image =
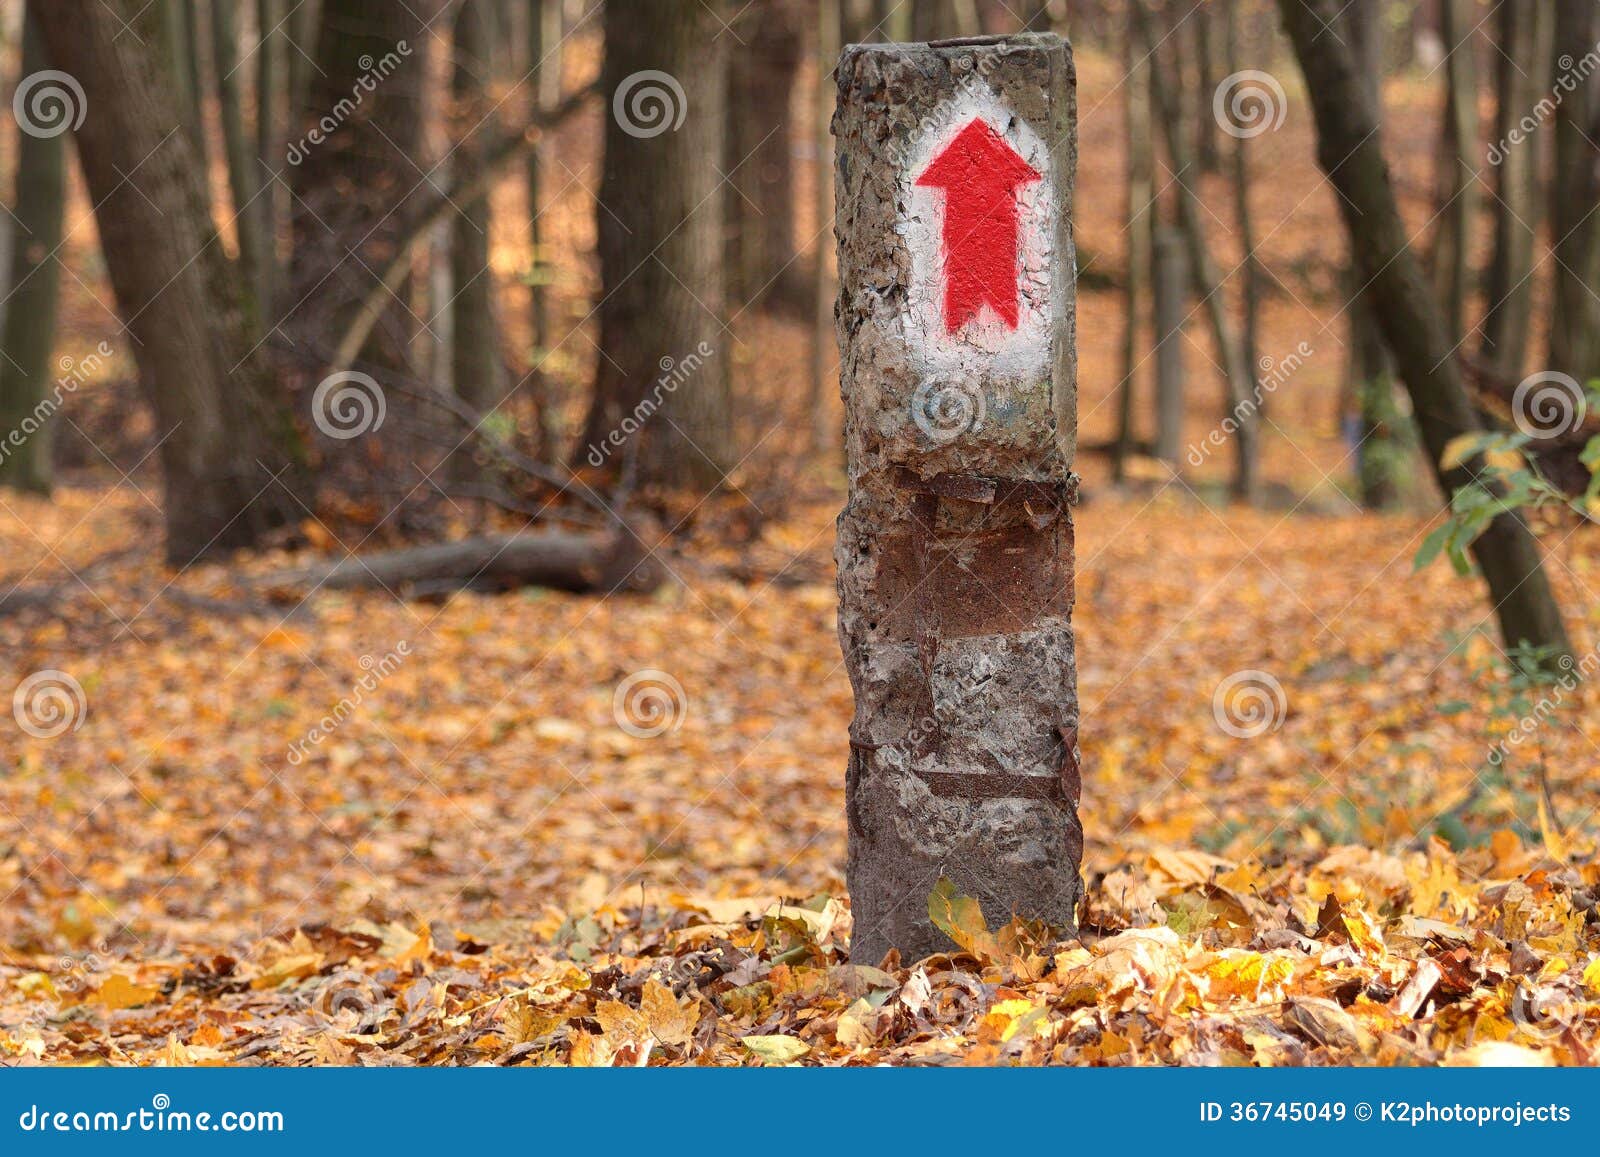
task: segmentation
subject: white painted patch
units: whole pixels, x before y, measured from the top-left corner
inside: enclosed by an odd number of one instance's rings
[[[1056,204],[1049,147],[1028,124],[1016,117],[981,83],[971,82],[926,120],[910,148],[899,177],[902,234],[911,259],[908,310],[901,320],[914,366],[921,375],[958,375],[1043,376],[1049,372],[1053,318],[1051,297]],[[988,308],[953,334],[947,333],[944,308],[945,280],[941,251],[945,194],[941,189],[918,186],[916,180],[975,117],[984,120],[1042,177],[1018,189],[1018,319],[1014,330]]]

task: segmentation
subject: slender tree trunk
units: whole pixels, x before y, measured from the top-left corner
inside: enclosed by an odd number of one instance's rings
[[[425,81],[424,47],[432,38],[428,21],[437,8],[427,0],[398,4],[385,0],[322,0],[320,26],[313,40],[316,63],[290,130],[292,248],[288,278],[286,330],[296,342],[329,352],[377,278],[394,256],[401,231],[416,203],[428,196],[445,175],[416,163],[421,154],[422,95]],[[396,301],[375,327],[362,353],[370,365],[404,367],[415,319]]]
[[[1127,257],[1124,299],[1125,318],[1118,406],[1118,432],[1112,455],[1113,482],[1120,484],[1125,480],[1127,460],[1137,442],[1137,379],[1141,356],[1139,319],[1148,301],[1154,230],[1153,150],[1147,50],[1131,21],[1125,41],[1125,131],[1127,143],[1126,221]],[[1176,451],[1176,436],[1166,448]]]
[[[1264,278],[1256,251],[1256,240],[1251,203],[1251,176],[1248,148],[1252,137],[1241,135],[1233,140],[1232,163],[1232,187],[1236,222],[1242,250],[1242,282],[1240,340],[1243,360],[1254,382],[1259,370],[1259,313]],[[1241,71],[1239,15],[1238,11],[1240,0],[1226,0],[1223,14],[1225,66],[1230,75]],[[1264,417],[1267,403],[1264,394],[1257,397],[1257,416]],[[1207,120],[1215,126],[1215,118],[1208,113]]]
[[[203,170],[168,89],[149,45],[159,42],[153,20],[140,16],[141,0],[110,0],[81,4],[42,3],[36,11],[54,66],[78,78],[89,111],[77,133],[80,157],[113,290],[139,366],[141,380],[156,413],[166,486],[167,558],[179,566],[208,553],[256,544],[262,531],[295,516],[300,509],[289,496],[302,486],[299,442],[262,344],[241,304],[247,293],[238,266],[227,260],[205,206]]]
[[[1494,142],[1487,159],[1496,166],[1495,232],[1494,247],[1485,292],[1487,300],[1480,347],[1480,356],[1510,378],[1520,378],[1526,361],[1533,300],[1534,251],[1543,207],[1538,193],[1539,153],[1534,142],[1511,143],[1510,138],[1520,122],[1548,92],[1554,10],[1550,4],[1530,5],[1503,4],[1496,15],[1499,50],[1495,57],[1497,101]]]
[[[813,266],[813,323],[810,347],[810,448],[815,451],[837,440],[825,398],[828,392],[837,392],[838,380],[834,374],[838,354],[834,309],[837,293],[834,275],[827,255],[834,232],[833,168],[830,125],[837,91],[835,72],[841,44],[839,0],[820,0],[816,44],[816,93],[813,105],[815,158],[814,205],[815,256]]]
[[[167,54],[165,62],[174,86],[184,127],[197,154],[202,174],[209,175],[211,171],[210,147],[203,115],[204,70],[201,50],[199,0],[161,0],[164,9],[162,31]],[[204,183],[207,211],[211,211],[211,191],[208,178]]]
[[[55,426],[51,385],[59,292],[59,269],[55,252],[62,240],[65,166],[65,125],[52,135],[27,130],[19,123],[16,139],[16,194],[11,216],[15,225],[0,346],[0,485],[48,495],[54,482],[51,451]],[[29,0],[24,15],[22,71],[24,77],[51,67],[37,20],[45,0]]]
[[[609,0],[605,8],[604,89],[613,94],[628,83],[621,114],[606,119],[604,168],[597,217],[601,271],[600,350],[592,401],[577,458],[618,466],[618,456],[636,455],[639,482],[671,486],[715,484],[736,461],[723,324],[722,180],[710,158],[720,156],[724,127],[725,45],[714,7],[696,0]],[[677,80],[681,92],[636,73],[662,71]],[[648,121],[649,99],[654,95],[663,120]]]
[[[1186,312],[1185,286],[1189,283],[1183,238],[1178,228],[1162,223],[1154,226],[1152,249],[1152,296],[1156,373],[1156,422],[1155,457],[1176,465],[1182,457],[1185,369],[1183,326]]]
[[[452,385],[457,396],[484,413],[492,411],[501,399],[493,287],[489,266],[491,213],[487,190],[459,205],[451,220]],[[453,159],[457,177],[465,179],[480,167],[494,34],[491,0],[461,0],[454,17],[452,90],[455,151]]]
[[[1234,498],[1253,503],[1258,489],[1258,451],[1259,429],[1252,368],[1244,362],[1241,343],[1230,319],[1220,279],[1206,242],[1199,198],[1194,182],[1198,179],[1189,150],[1176,95],[1159,61],[1151,68],[1152,90],[1157,118],[1161,123],[1169,157],[1178,179],[1176,190],[1179,220],[1188,251],[1189,272],[1194,292],[1207,313],[1214,343],[1223,366],[1229,400],[1227,415],[1234,427],[1235,466],[1231,486]],[[1143,0],[1133,4],[1147,43],[1157,42]]]
[[[320,31],[325,0],[304,0],[291,8],[283,28],[284,32],[291,35],[294,45],[285,56],[288,62],[287,72],[289,123],[294,124],[307,103],[310,94],[315,59],[322,50]],[[344,0],[326,0],[338,4]],[[282,3],[294,0],[277,0]]]
[[[258,184],[262,186],[253,207],[261,256],[257,293],[265,318],[276,321],[274,294],[282,278],[277,248],[277,234],[286,192],[282,183],[270,177],[284,166],[283,128],[287,104],[284,59],[287,34],[282,5],[285,0],[257,0],[257,22],[260,39],[255,60],[256,143]]]
[[[916,40],[927,41],[976,36],[982,31],[974,0],[904,0],[905,5],[911,9],[912,37]]]
[[[729,298],[740,309],[753,305],[781,306],[799,312],[807,300],[809,280],[795,267],[793,141],[791,107],[802,49],[802,14],[798,0],[754,0],[732,21],[732,34],[737,38],[728,65],[728,128],[723,167],[730,179],[727,193]]]
[[[1433,251],[1434,273],[1449,330],[1458,337],[1463,334],[1471,280],[1471,247],[1479,197],[1477,175],[1481,162],[1479,135],[1477,72],[1475,57],[1473,0],[1441,0],[1441,13],[1446,52],[1446,98],[1439,165],[1439,216]]]
[[[1400,456],[1398,426],[1403,419],[1395,403],[1395,387],[1390,357],[1352,254],[1345,276],[1349,325],[1349,377],[1358,424],[1357,472],[1363,507],[1376,511],[1393,506],[1399,497]],[[1368,102],[1377,123],[1381,125],[1384,47],[1381,0],[1354,0],[1344,12],[1344,27]]]
[[[1600,6],[1592,0],[1556,0],[1557,83],[1564,97],[1556,112],[1552,213],[1554,286],[1549,368],[1570,374],[1582,382],[1600,376],[1600,304],[1595,295],[1600,283],[1600,221],[1594,211],[1600,191],[1600,76],[1581,77],[1578,69],[1600,39]]]
[[[1215,9],[1210,3],[1196,6],[1191,17],[1193,24],[1196,63],[1197,97],[1194,103],[1196,134],[1196,154],[1199,171],[1206,173],[1220,172],[1219,128],[1213,109],[1213,95],[1219,84],[1216,63],[1216,51],[1213,23]]]
[[[256,291],[261,284],[263,260],[259,220],[255,199],[260,188],[255,150],[246,133],[241,95],[242,69],[239,58],[235,6],[227,0],[220,0],[212,7],[213,63],[223,133],[235,232],[242,266],[251,289],[249,304],[257,318],[265,318],[267,309],[265,302],[257,300]]]
[[[916,0],[876,0],[878,25],[883,34],[880,38],[890,42],[905,42],[913,39],[913,8]]]
[[[550,144],[543,142],[528,153],[525,168],[526,195],[529,218],[529,237],[532,260],[529,279],[529,305],[535,364],[541,363],[549,346],[549,325],[547,291],[547,264],[543,248],[542,196],[543,170]],[[536,108],[541,110],[551,108],[559,94],[562,54],[560,0],[527,0],[528,9],[526,17],[528,68],[533,74],[527,88]]]
[[[1337,16],[1339,0],[1278,0],[1279,8],[1304,73],[1317,126],[1319,160],[1334,188],[1370,301],[1412,400],[1416,420],[1441,487],[1450,495],[1473,479],[1473,463],[1446,470],[1439,464],[1450,440],[1481,428],[1463,382],[1452,336],[1444,312],[1407,240],[1408,234],[1399,213],[1374,111],[1347,44],[1325,32]],[[1542,563],[1538,544],[1519,513],[1506,513],[1497,518],[1472,546],[1508,647],[1524,642],[1570,656],[1570,644]]]

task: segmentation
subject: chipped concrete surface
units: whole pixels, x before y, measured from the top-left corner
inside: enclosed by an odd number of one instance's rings
[[[992,925],[1019,913],[1064,928],[1073,925],[1083,838],[1077,816],[1077,706],[1071,616],[1073,573],[1071,507],[1076,418],[1072,193],[1076,136],[1071,50],[1053,35],[938,44],[853,46],[841,58],[836,118],[840,297],[837,310],[851,495],[838,523],[840,637],[856,698],[847,786],[855,959],[873,964],[891,945],[910,957],[951,947],[927,917],[927,895],[942,875],[979,900]],[[983,116],[1043,177],[1019,191],[1019,317],[1014,330],[990,316],[946,335],[939,314],[939,193],[913,184],[931,156],[975,115]]]

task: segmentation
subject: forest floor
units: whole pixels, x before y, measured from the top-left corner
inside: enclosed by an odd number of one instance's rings
[[[656,596],[599,598],[536,591],[403,602],[380,591],[276,600],[251,583],[293,561],[280,550],[171,573],[158,558],[159,509],[148,468],[84,467],[50,504],[7,496],[0,506],[0,585],[59,583],[51,604],[0,618],[8,675],[65,671],[82,690],[60,735],[0,729],[0,1056],[9,1063],[1076,1063],[1589,1063],[1600,1040],[1596,745],[1589,687],[1563,691],[1519,746],[1496,749],[1520,715],[1476,582],[1410,563],[1429,521],[1423,484],[1409,513],[1364,515],[1344,496],[1351,468],[1335,420],[1340,363],[1335,281],[1315,283],[1333,218],[1298,107],[1262,162],[1261,213],[1277,269],[1305,269],[1269,300],[1263,348],[1320,350],[1273,401],[1265,510],[1219,506],[1216,465],[1179,475],[1148,461],[1120,492],[1086,456],[1077,603],[1088,895],[1079,939],[1055,943],[949,898],[938,906],[952,949],[925,962],[849,959],[842,791],[851,700],[834,630],[832,531],[843,483],[830,458],[808,463],[750,541],[721,531],[737,503],[719,491],[667,556],[674,578]],[[1093,264],[1119,261],[1116,70],[1086,56],[1081,236]],[[1106,438],[1120,331],[1116,290],[1091,289],[1082,300],[1084,438]],[[1595,645],[1600,549],[1591,535],[1553,530],[1550,567],[1582,652]],[[774,397],[802,397],[803,333],[775,320],[741,324],[740,371]],[[669,694],[662,734],[618,704],[641,672]],[[1196,388],[1222,406],[1197,321],[1191,342]],[[94,301],[68,303],[82,344],[107,325]],[[1242,672],[1264,701],[1217,693]],[[1425,108],[1398,132],[1429,138]],[[331,549],[357,545],[308,526]]]

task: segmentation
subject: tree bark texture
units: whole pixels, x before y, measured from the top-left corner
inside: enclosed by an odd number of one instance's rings
[[[753,305],[778,305],[794,310],[807,301],[808,280],[796,260],[793,152],[797,127],[790,113],[802,51],[803,12],[797,0],[758,0],[732,22],[733,33],[741,42],[730,54],[728,72],[729,93],[725,166],[731,184],[724,201],[729,213],[729,297],[740,309]]]
[[[1600,82],[1593,74],[1581,79],[1579,70],[1600,39],[1600,5],[1591,0],[1555,0],[1557,82],[1564,96],[1556,111],[1552,215],[1554,297],[1548,368],[1570,374],[1582,382],[1600,376],[1600,301],[1595,297],[1600,283],[1600,216],[1594,212],[1600,191]]]
[[[72,114],[62,105],[63,122],[40,123],[40,131],[29,131],[20,120],[16,141],[16,193],[12,210],[14,228],[0,342],[0,440],[0,484],[41,494],[50,493],[53,475],[51,454],[56,416],[37,409],[52,395],[52,352],[56,335],[60,274],[55,251],[61,245],[63,227],[66,129]],[[22,78],[49,68],[44,42],[35,16],[41,0],[29,0],[23,33]],[[22,437],[21,445],[12,445],[13,437]]]
[[[734,447],[723,309],[723,181],[719,169],[724,135],[725,51],[731,37],[722,32],[714,7],[695,0],[610,0],[605,7],[604,93],[611,106],[605,129],[605,156],[597,216],[602,293],[598,309],[601,354],[578,460],[624,433],[626,446],[611,463],[634,456],[641,484],[705,487],[716,484],[739,459]],[[702,347],[712,350],[690,375],[681,374],[681,364]]]
[[[262,531],[300,514],[290,494],[302,488],[298,437],[259,337],[242,307],[248,292],[239,267],[227,259],[205,206],[205,176],[169,90],[159,78],[152,45],[159,43],[153,12],[141,15],[138,0],[82,0],[41,5],[36,12],[54,65],[78,78],[88,109],[76,139],[119,312],[131,336],[142,385],[156,413],[164,477],[168,559],[182,565],[204,554],[254,544]]]

